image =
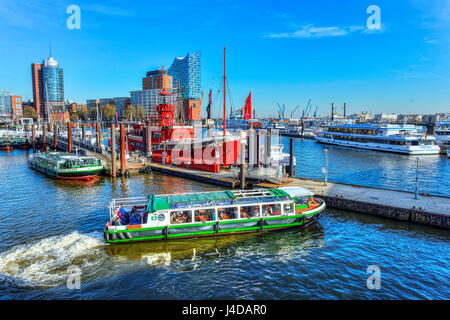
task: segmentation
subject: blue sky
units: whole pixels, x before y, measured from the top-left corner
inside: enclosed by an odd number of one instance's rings
[[[64,69],[66,99],[83,102],[90,98],[125,96],[132,90],[140,90],[142,78],[147,71],[164,65],[167,69],[175,57],[200,50],[202,54],[202,82],[206,98],[210,88],[217,96],[223,70],[223,46],[227,47],[227,74],[234,107],[241,107],[248,93],[252,89],[254,106],[259,116],[276,115],[277,103],[286,104],[287,114],[298,105],[305,106],[310,97],[314,108],[318,106],[319,114],[329,114],[331,101],[340,106],[346,101],[349,113],[367,110],[376,113],[421,113],[450,112],[450,0],[344,1],[263,1],[222,1],[100,1],[48,1],[0,0],[0,88],[22,95],[25,100],[32,98],[30,63],[42,61],[48,54],[49,40],[52,45],[54,57]],[[81,30],[69,30],[66,26],[67,15],[66,8],[73,3],[81,8]],[[365,12],[369,5],[379,5],[381,12],[381,30],[371,31],[366,28],[366,20],[371,15]],[[221,98],[214,98],[213,116],[222,113]]]

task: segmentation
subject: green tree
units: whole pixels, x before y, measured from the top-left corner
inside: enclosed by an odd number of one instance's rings
[[[72,111],[70,114],[70,119],[72,122],[76,122],[78,119],[78,112],[76,111]]]
[[[30,106],[25,106],[23,110],[23,116],[24,118],[28,118],[37,119],[37,113],[35,108]]]
[[[115,118],[116,113],[116,109],[114,105],[108,104],[104,105],[103,104],[100,108],[102,115],[102,120],[111,121],[113,121]]]
[[[136,110],[134,106],[130,104],[125,109],[123,113],[123,118],[128,121],[133,121],[134,118],[135,120],[136,114]]]

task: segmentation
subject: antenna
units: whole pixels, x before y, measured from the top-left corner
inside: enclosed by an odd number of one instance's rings
[[[49,40],[49,55],[51,58],[52,54],[51,42]]]

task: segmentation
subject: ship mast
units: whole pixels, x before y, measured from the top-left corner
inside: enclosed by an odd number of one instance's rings
[[[223,132],[224,138],[226,135],[226,47],[224,47],[224,106],[223,123]]]

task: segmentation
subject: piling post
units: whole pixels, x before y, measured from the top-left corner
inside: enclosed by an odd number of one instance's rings
[[[32,128],[32,143],[33,153],[37,152],[36,151],[35,136],[35,126],[33,123]]]
[[[72,153],[72,127],[70,122],[67,123],[68,139],[68,152],[71,153]]]
[[[240,155],[241,159],[240,164],[240,187],[241,189],[245,189],[245,150],[245,143],[241,143],[241,150]]]
[[[96,133],[97,137],[96,142],[96,146],[97,148],[101,148],[100,142],[101,144],[100,137],[100,124],[98,121],[96,124]]]
[[[111,139],[111,175],[112,177],[116,177],[116,144],[115,133],[116,129],[115,124],[112,124],[111,127],[111,135],[110,133]]]
[[[152,131],[150,126],[149,125],[147,132],[148,150],[147,157],[151,157],[152,151]]]
[[[57,151],[58,137],[57,125],[58,124],[54,123],[54,150]]]
[[[46,149],[46,128],[45,124],[43,125],[42,126],[42,149],[45,153]]]
[[[84,144],[85,140],[85,133],[86,125],[84,123],[80,126],[82,126],[82,141]]]
[[[249,166],[254,166],[256,161],[255,160],[255,129],[252,128],[248,130],[248,138],[247,136],[248,144],[248,162]]]
[[[260,130],[258,129],[256,129],[256,164],[259,169],[261,163],[260,158]]]
[[[265,153],[264,162],[264,166],[266,167],[270,167],[271,155],[271,132],[267,131],[266,130],[265,141],[265,148],[264,155]]]
[[[49,121],[47,125],[48,127],[48,132],[50,133],[52,129],[51,124]]]
[[[294,160],[294,138],[290,138],[290,149],[289,170],[289,176],[292,177],[295,175]]]
[[[126,168],[125,151],[125,126],[122,122],[122,124],[120,124],[120,151],[121,169],[121,174],[122,176],[125,175]]]

